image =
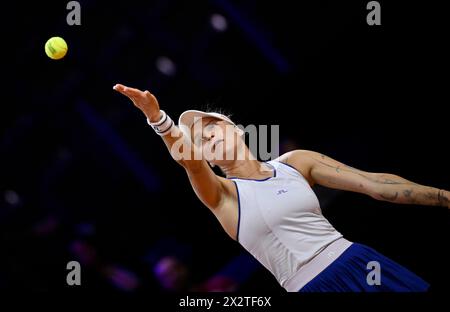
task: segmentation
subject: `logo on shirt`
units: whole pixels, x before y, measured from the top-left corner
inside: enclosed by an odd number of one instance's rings
[[[277,195],[284,194],[282,193],[287,193],[287,190],[283,189],[279,190],[278,189]]]

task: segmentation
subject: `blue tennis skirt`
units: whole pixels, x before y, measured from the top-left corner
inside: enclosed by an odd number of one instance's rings
[[[371,248],[361,244],[353,243],[350,247],[345,250],[337,259],[318,275],[298,291],[302,292],[423,292],[428,290],[429,284],[415,274]]]

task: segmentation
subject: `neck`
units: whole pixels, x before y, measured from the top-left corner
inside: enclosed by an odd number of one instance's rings
[[[233,177],[247,179],[260,179],[269,177],[273,174],[272,172],[272,168],[262,162],[258,161],[247,147],[242,140],[243,146],[237,150],[241,153],[235,154],[236,157],[234,161],[228,162],[219,166],[227,178]]]
[[[228,165],[221,166],[221,169],[225,174],[227,178],[234,177],[238,178],[251,179],[256,179],[265,178],[271,176],[272,170],[268,166],[261,162],[257,160],[250,160],[237,160],[232,163]]]

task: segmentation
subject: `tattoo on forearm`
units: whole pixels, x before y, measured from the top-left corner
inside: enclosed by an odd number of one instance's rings
[[[445,195],[444,190],[440,189],[439,191],[438,189],[438,204],[445,207],[449,205],[449,198]]]
[[[413,182],[392,174],[373,174],[365,172],[347,165],[340,164],[336,166],[328,163],[326,160],[327,156],[320,154],[320,159],[315,158],[316,161],[323,165],[336,171],[336,173],[340,174],[344,172],[349,172],[360,176],[372,182],[386,185],[391,192],[387,194],[387,189],[383,193],[379,195],[383,200],[394,202],[396,201],[413,204],[427,204],[438,205],[446,207],[450,207],[449,192],[441,189],[439,189],[436,195],[435,190],[427,189],[423,189],[424,186]],[[328,183],[330,185],[340,185],[329,178]],[[390,185],[405,185],[403,190]],[[403,196],[403,200],[398,198],[400,191]],[[360,182],[359,186],[362,188],[364,187]],[[393,194],[392,194],[394,190],[398,190]]]
[[[448,199],[444,195],[444,190],[438,190],[437,194],[436,191],[431,189],[425,190],[420,187],[413,191],[413,189],[407,189],[403,190],[403,194],[408,203],[412,204],[431,205],[448,206]]]
[[[406,198],[410,198],[413,191],[411,189],[407,189],[403,191],[403,193]]]

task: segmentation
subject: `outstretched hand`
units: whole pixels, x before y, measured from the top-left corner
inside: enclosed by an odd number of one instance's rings
[[[160,118],[160,111],[159,104],[156,98],[153,94],[148,91],[142,91],[138,89],[125,86],[121,84],[116,84],[113,89],[128,97],[132,101],[134,105],[142,111],[151,122],[157,122]]]

